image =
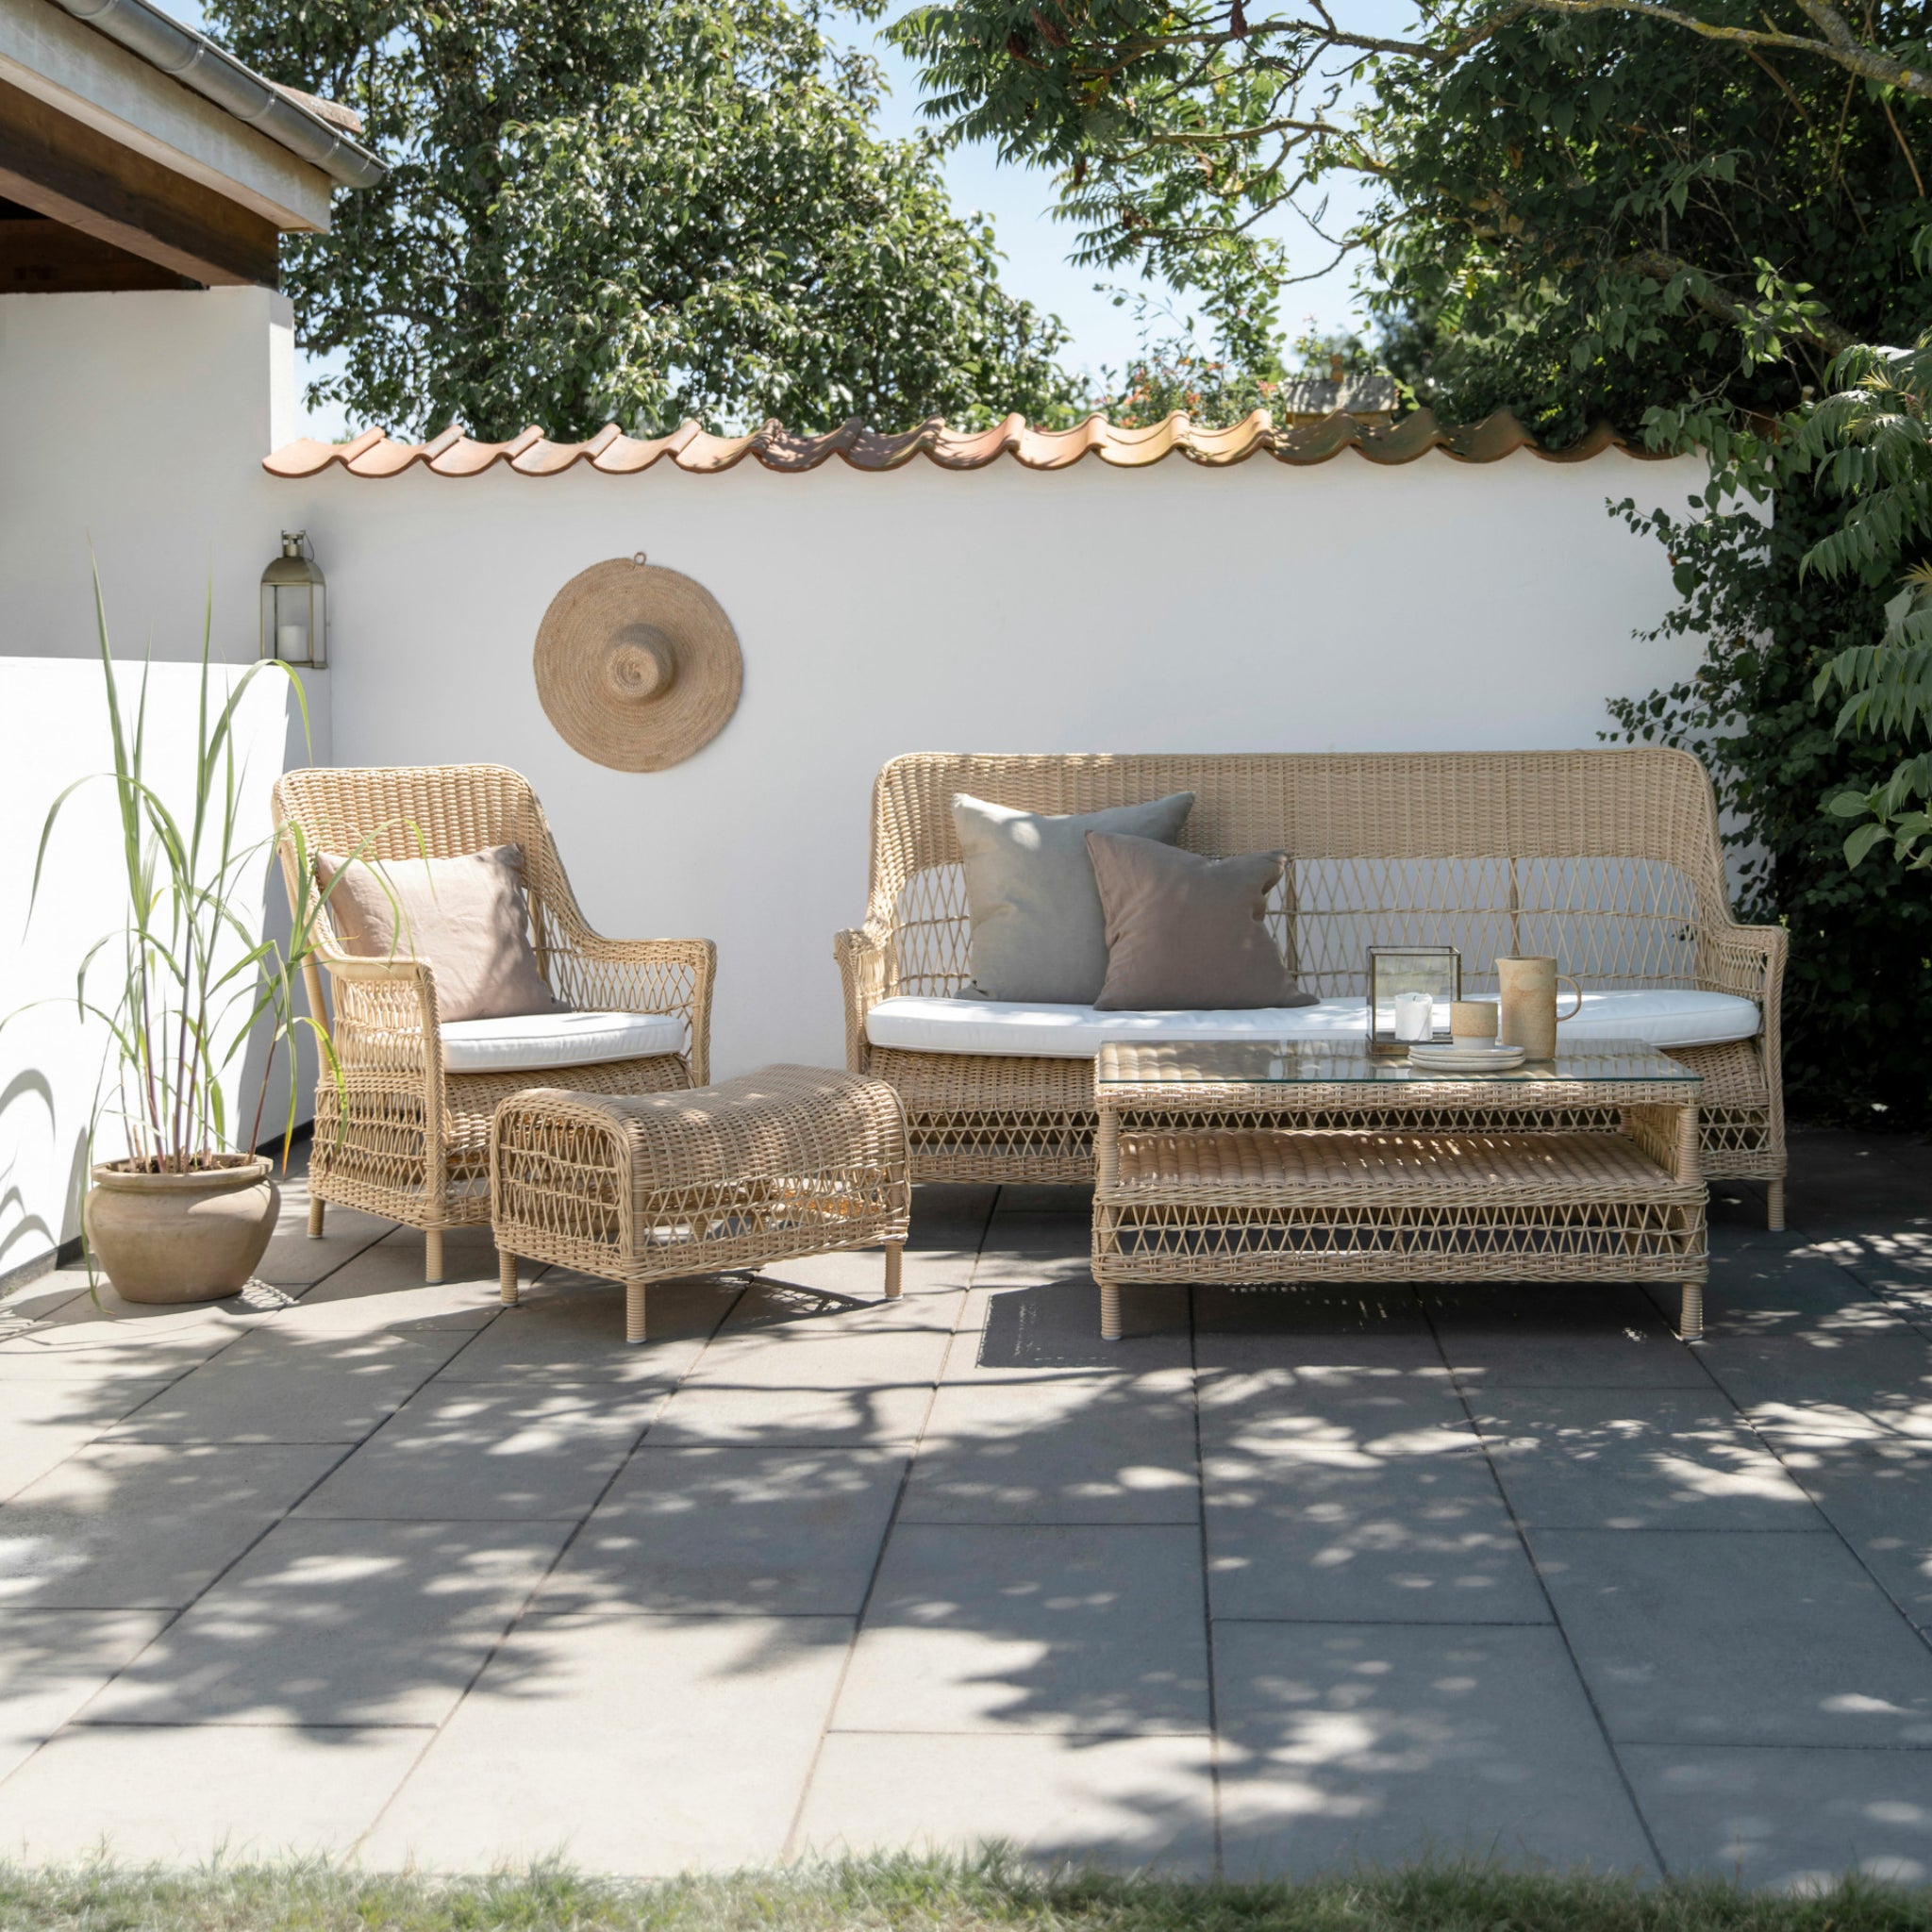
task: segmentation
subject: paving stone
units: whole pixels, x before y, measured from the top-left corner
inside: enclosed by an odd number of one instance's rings
[[[1208,1723],[1207,1659],[1198,1530],[1191,1526],[961,1526],[899,1524],[891,1537],[835,1719],[838,1730],[956,1732],[1024,1730],[1119,1734],[1206,1730]]]
[[[772,1264],[747,1282],[718,1333],[720,1353],[732,1354],[757,1341],[780,1346],[828,1341],[874,1342],[894,1335],[952,1334],[967,1294],[963,1281],[926,1282],[917,1291],[891,1300],[881,1294],[879,1252],[859,1251],[816,1256]]]
[[[280,1523],[81,1713],[81,1722],[188,1724],[432,1724],[444,1720],[557,1555],[571,1525],[341,1522],[296,1518]]]
[[[80,1451],[0,1507],[0,1600],[14,1607],[146,1608],[185,1607],[329,1470],[343,1454],[339,1448],[310,1445],[159,1445],[98,1443]]]
[[[1220,1767],[1225,1870],[1231,1879],[1293,1876],[1435,1857],[1524,1866],[1545,1863],[1656,1875],[1648,1844],[1557,1632],[1553,1629],[1254,1624],[1218,1624],[1215,1642],[1216,1698],[1224,1739]]]
[[[508,1385],[436,1382],[418,1394],[345,1460],[302,1507],[304,1516],[429,1521],[571,1519],[586,1514],[664,1402],[662,1391],[594,1385],[561,1387],[537,1380]]]
[[[1786,1449],[1784,1458],[1789,1469],[1890,1597],[1920,1629],[1932,1635],[1932,1445],[1897,1441]]]
[[[926,1423],[901,1511],[901,1521],[935,1523],[1182,1523],[1199,1519],[1199,1485],[1192,1375],[1185,1369],[1133,1375],[997,1378],[989,1374],[941,1386]]]
[[[561,1271],[546,1271],[539,1281],[523,1286],[518,1307],[503,1311],[478,1331],[441,1374],[444,1383],[477,1381],[619,1382],[670,1389],[690,1371],[741,1291],[736,1283],[712,1280],[669,1282],[649,1291],[647,1312],[648,1341],[636,1347],[624,1343],[624,1292],[621,1286]]]
[[[167,1378],[66,1376],[10,1380],[0,1370],[0,1502],[19,1493],[84,1446],[105,1434],[122,1418],[171,1386]]]
[[[440,1348],[384,1335],[297,1343],[258,1335],[249,1337],[165,1388],[111,1429],[108,1440],[156,1442],[309,1442],[353,1444],[364,1439],[440,1370],[461,1342],[458,1335]]]
[[[1017,1735],[927,1736],[835,1733],[825,1740],[801,1819],[796,1841],[804,1857],[940,1852],[971,1857],[989,1842],[999,1841],[1020,1857],[1043,1863],[1094,1864],[1182,1877],[1210,1877],[1214,1870],[1213,1778],[1210,1740],[1202,1735],[1107,1738]]]
[[[1820,1441],[1904,1438],[1932,1442],[1932,1341],[1903,1324],[1880,1333],[1718,1338],[1699,1352],[1710,1374],[1757,1427],[1785,1441]]]
[[[824,1447],[889,1446],[910,1441],[919,1431],[952,1336],[947,1327],[841,1333],[815,1331],[802,1337],[784,1330],[755,1332],[714,1342],[678,1388],[652,1427],[658,1443]]]
[[[1835,1536],[1825,1533],[1529,1530],[1530,1545],[1607,1731],[1618,1742],[1932,1746],[1932,1653]]]
[[[1395,1285],[1352,1288],[1325,1284],[1245,1290],[1218,1285],[1196,1286],[1191,1292],[1194,1328],[1199,1339],[1241,1338],[1276,1334],[1427,1334],[1429,1325],[1421,1302],[1411,1287]]]
[[[1429,1291],[1424,1296],[1450,1368],[1472,1394],[1492,1387],[1707,1387],[1697,1354],[1677,1340],[1673,1325],[1640,1287],[1622,1285],[1559,1284]]]
[[[904,1453],[864,1449],[667,1448],[647,1438],[585,1524],[538,1598],[539,1608],[609,1614],[679,1612],[857,1616],[866,1598],[906,1468]]]
[[[0,1780],[4,1778],[61,1726],[158,1633],[168,1620],[166,1611],[21,1610],[10,1607],[0,1622]]]
[[[1859,1323],[1884,1319],[1890,1311],[1876,1294],[1827,1244],[1813,1243],[1799,1232],[1770,1232],[1759,1224],[1741,1229],[1721,1225],[1711,1228],[1710,1275],[1704,1297],[1707,1337],[1787,1334],[1856,1327]],[[1646,1291],[1665,1321],[1674,1321],[1679,1308],[1678,1291],[1672,1284],[1651,1284]]]
[[[1314,1622],[1548,1623],[1550,1608],[1481,1452],[1384,1457],[1366,1467],[1338,1467],[1235,1447],[1210,1455],[1205,1463],[1209,1602],[1216,1619],[1291,1619]]]
[[[1246,1454],[1337,1467],[1372,1468],[1387,1457],[1456,1454],[1478,1447],[1465,1409],[1431,1344],[1423,1339],[1377,1338],[1351,1342],[1324,1338],[1292,1338],[1293,1365],[1203,1372],[1197,1384],[1203,1445],[1211,1454],[1235,1446]]]
[[[1932,1754],[1905,1750],[1844,1750],[1643,1745],[1623,1747],[1619,1756],[1673,1876],[1708,1875],[1743,1889],[1807,1892],[1833,1889],[1848,1872],[1912,1887],[1932,1881]]]
[[[495,1657],[360,1848],[368,1867],[472,1873],[553,1857],[597,1874],[650,1877],[779,1861],[847,1652],[851,1624],[846,1619],[531,1618],[525,1620]]]
[[[156,1862],[177,1867],[202,1863],[341,1856],[366,1830],[433,1734],[427,1730],[136,1725],[69,1726],[0,1785],[0,1840],[17,1858],[38,1863],[107,1857],[133,1864]]]
[[[1805,1530],[1824,1526],[1804,1492],[1719,1391],[1706,1390],[1492,1390],[1472,1396],[1470,1408],[1517,1519],[1536,1527]]]

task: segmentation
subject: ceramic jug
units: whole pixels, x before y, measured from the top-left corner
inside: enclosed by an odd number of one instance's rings
[[[1581,1006],[1580,989],[1573,977],[1558,973],[1554,957],[1497,958],[1495,962],[1500,991],[1499,1041],[1504,1045],[1521,1045],[1530,1060],[1549,1060],[1556,1053],[1557,1021],[1574,1017]],[[1569,985],[1577,1001],[1569,1014],[1558,1014],[1557,1007],[1558,981]]]

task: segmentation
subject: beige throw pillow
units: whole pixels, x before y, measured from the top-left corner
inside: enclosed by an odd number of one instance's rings
[[[1093,1001],[1107,976],[1108,961],[1105,924],[1084,838],[1089,831],[1120,832],[1169,842],[1178,837],[1195,796],[1185,791],[1158,799],[1076,815],[1033,813],[958,793],[951,800],[971,919],[971,980],[960,996],[991,1000],[1084,1005]]]
[[[1095,1006],[1106,1010],[1174,1011],[1293,1007],[1314,1004],[1313,996],[1299,991],[1265,924],[1266,902],[1280,877],[1287,854],[1279,851],[1214,860],[1147,839],[1095,832],[1086,837],[1106,922],[1109,967]]]
[[[314,861],[319,887],[327,894],[326,907],[344,950],[360,957],[411,957],[427,960],[434,974],[439,1019],[448,1023],[552,1012],[563,1008],[541,976],[530,940],[521,847],[507,845],[454,858],[391,861],[376,865],[318,853]]]

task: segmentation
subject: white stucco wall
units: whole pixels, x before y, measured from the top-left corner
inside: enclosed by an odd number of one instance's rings
[[[1607,499],[1685,505],[1700,467],[1607,456],[1570,466],[1520,456],[1476,467],[1436,455],[1390,470],[1347,454],[1319,468],[1202,469],[1176,458],[1146,470],[941,472],[920,460],[896,473],[775,475],[748,461],[726,475],[521,476],[271,479],[259,458],[294,431],[287,305],[258,290],[200,292],[0,298],[0,658],[78,658],[94,651],[88,540],[99,558],[118,650],[190,658],[212,581],[217,655],[243,660],[257,649],[258,575],[282,527],[308,527],[330,583],[333,669],[309,679],[317,758],[345,763],[498,760],[526,771],[542,794],[587,911],[614,936],[706,934],[722,951],[712,1063],[722,1076],[772,1058],[839,1062],[843,1034],[829,935],[863,912],[870,785],[880,763],[900,751],[1562,747],[1594,743],[1609,695],[1642,693],[1691,672],[1692,647],[1636,641],[1672,601],[1664,558],[1606,513]],[[744,700],[724,736],[688,764],[661,774],[624,775],[589,764],[558,738],[536,701],[530,649],[546,603],[575,571],[637,549],[706,583],[736,623],[745,657]],[[0,688],[8,747],[42,740],[8,777],[8,817],[35,824],[81,746],[41,728],[46,695],[16,681]],[[59,1223],[58,1158],[11,1210]],[[41,1053],[59,1096],[83,1077],[79,1061]],[[11,876],[0,882],[0,922],[21,915]],[[0,1037],[0,1091],[22,1064]]]

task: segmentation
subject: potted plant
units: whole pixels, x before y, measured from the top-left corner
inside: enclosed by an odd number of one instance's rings
[[[115,868],[125,891],[122,920],[79,959],[75,994],[80,1012],[109,1029],[108,1060],[90,1125],[91,1186],[82,1224],[91,1274],[97,1266],[126,1300],[147,1303],[204,1302],[237,1293],[252,1276],[275,1227],[280,1200],[270,1159],[258,1154],[276,1045],[284,1045],[289,1091],[281,1136],[284,1163],[294,1126],[298,1083],[293,1049],[296,1025],[311,1025],[326,1055],[326,1033],[294,1009],[294,978],[309,947],[313,910],[298,907],[289,944],[250,933],[250,912],[258,913],[262,865],[283,830],[248,841],[239,826],[243,774],[234,739],[238,706],[258,675],[272,670],[290,676],[308,728],[300,681],[279,661],[258,660],[232,680],[217,679],[210,660],[211,600],[204,621],[197,720],[191,772],[150,777],[147,736],[150,661],[144,661],[131,722],[124,711],[96,572],[93,595],[114,769],[96,775],[114,786],[120,836]],[[57,797],[42,826],[28,919],[38,899],[50,841],[67,802],[92,779],[80,779]],[[237,1096],[251,1039],[267,1050],[254,1094]],[[99,1158],[108,1141],[127,1150]]]

